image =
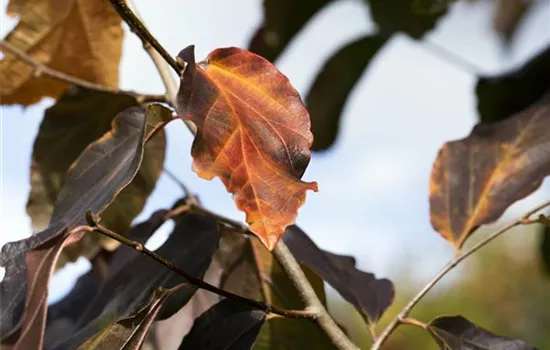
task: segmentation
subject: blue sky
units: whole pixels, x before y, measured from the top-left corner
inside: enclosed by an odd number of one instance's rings
[[[481,1],[472,4],[458,3],[423,42],[416,42],[403,35],[396,35],[371,64],[353,92],[344,112],[340,136],[331,151],[314,155],[303,180],[319,182],[319,193],[310,193],[297,221],[323,249],[356,256],[360,267],[381,276],[393,277],[404,264],[420,282],[434,274],[455,251],[435,233],[429,222],[428,183],[432,163],[440,146],[446,141],[465,137],[477,119],[475,94],[476,74],[495,74],[513,68],[550,43],[550,2],[536,1],[510,50],[505,50],[491,27],[492,6],[490,2]],[[197,59],[205,57],[213,48],[229,46],[246,47],[251,35],[262,19],[261,0],[139,1],[134,2],[149,28],[174,56],[184,46],[195,43]],[[29,163],[32,146],[44,109],[53,102],[45,101],[25,109],[15,106],[1,108],[1,144],[2,184],[0,216],[0,244],[30,235],[30,223],[24,210],[29,190]],[[296,38],[276,64],[303,95],[308,91],[312,78],[332,52],[344,43],[376,29],[360,0],[341,0],[322,10]],[[168,127],[168,152],[166,166],[199,195],[207,208],[242,221],[245,216],[236,210],[231,198],[219,180],[207,181],[198,178],[191,170],[190,146],[192,139],[181,122]],[[154,67],[134,36],[126,31],[121,72],[121,87],[153,93],[162,93],[163,87]],[[155,209],[169,206],[180,194],[175,184],[163,175],[140,218],[144,218]],[[81,261],[68,267],[52,280],[51,298],[57,298],[70,287],[70,281],[88,266]],[[507,212],[506,217],[517,216],[543,199],[550,191],[548,180],[539,192],[515,205]],[[13,26],[14,20],[2,15],[1,35],[5,35]],[[166,227],[160,236],[169,232]]]

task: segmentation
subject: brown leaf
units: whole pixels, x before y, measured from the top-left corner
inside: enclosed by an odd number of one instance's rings
[[[298,209],[305,200],[305,193],[308,189],[317,191],[317,184],[299,181],[310,159],[310,150],[312,139],[309,115],[300,97],[286,77],[264,58],[239,48],[224,48],[213,51],[205,61],[195,64],[194,47],[190,46],[180,52],[179,59],[187,63],[178,93],[177,110],[180,116],[195,123],[197,127],[197,134],[193,144],[192,153],[194,160],[193,169],[201,178],[210,179],[216,176],[220,177],[229,192],[233,193],[238,208],[244,211],[251,229],[270,250],[274,248],[285,228],[294,222]]]
[[[8,6],[8,15],[19,17],[20,21],[13,31],[4,39],[26,53],[38,62],[58,71],[92,82],[113,87],[118,86],[118,68],[121,55],[123,33],[120,18],[107,0],[11,0]],[[44,77],[39,77],[34,74],[32,68],[9,52],[4,52],[4,57],[1,62],[2,80],[0,87],[2,104],[15,104],[30,105],[47,96],[56,98],[66,89],[66,84]]]
[[[446,239],[458,249],[463,245],[467,237],[479,226],[497,220],[510,205],[533,192],[550,172],[550,95],[546,95],[542,100],[522,112],[503,121],[492,124],[480,124],[475,126],[470,136],[464,139],[444,144],[438,155],[433,167],[430,184],[430,209],[432,226]]]

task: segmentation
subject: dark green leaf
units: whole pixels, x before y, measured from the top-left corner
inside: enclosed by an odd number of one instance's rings
[[[322,250],[300,229],[296,226],[289,226],[285,232],[283,239],[295,257],[301,262],[310,268],[336,290],[346,300],[356,307],[361,313],[369,324],[375,324],[392,302],[394,297],[394,288],[392,282],[386,279],[376,279],[373,274],[358,270],[355,266],[355,261],[354,257],[333,254]]]
[[[89,209],[94,214],[100,214],[118,194],[133,178],[139,169],[143,154],[146,125],[146,114],[144,108],[132,107],[120,113],[114,122],[112,130],[87,148],[69,170],[64,186],[58,197],[49,228],[27,239],[5,244],[0,255],[0,265],[6,269],[4,280],[0,283],[1,299],[0,329],[2,341],[11,334],[10,342],[18,338],[14,333],[21,327],[22,334],[26,334],[33,326],[43,329],[45,322],[45,304],[48,281],[60,251],[63,245],[78,240],[80,235],[68,236],[68,231],[86,223],[85,214]],[[41,332],[37,332],[38,336],[37,343],[29,344],[32,337],[24,336],[18,339],[26,344],[22,348],[41,348],[42,338]],[[38,277],[42,282],[36,283]],[[24,305],[28,305],[25,309],[23,314]]]
[[[420,39],[428,32],[434,28],[439,18],[446,13],[446,8],[442,8],[439,12],[420,12],[414,11],[414,3],[419,0],[363,0],[370,4],[370,9],[373,20],[378,24],[380,32],[385,35],[388,36],[396,32],[403,32],[416,39]]]
[[[59,99],[55,105],[47,109],[34,144],[31,171],[31,190],[27,205],[27,212],[31,218],[34,232],[42,231],[48,225],[59,193],[65,182],[67,171],[84,149],[111,129],[112,121],[117,114],[127,108],[138,104],[133,97],[89,90],[75,87]],[[142,209],[147,198],[154,188],[163,167],[166,146],[165,133],[161,132],[147,144],[140,169],[131,183],[119,194],[117,199],[102,214],[102,223],[117,232],[123,233],[128,230],[132,221]],[[100,249],[102,245],[112,245],[112,241],[99,235],[85,235],[82,240],[66,248],[58,259],[58,267],[62,266],[68,261],[75,261],[81,254],[91,259]],[[156,115],[152,119],[159,119]]]
[[[548,91],[550,91],[550,46],[536,55],[524,65],[518,69],[498,76],[486,77],[480,77],[476,87],[476,93],[478,101],[478,110],[481,123],[488,123],[503,120],[528,107],[537,101]]]
[[[210,350],[238,350],[251,349],[265,320],[266,316],[265,312],[261,310],[255,309],[243,303],[229,299],[225,299],[213,306],[208,310],[196,319],[194,325],[189,333],[183,340],[179,348],[181,350],[193,349]]]
[[[281,54],[288,44],[307,22],[322,8],[334,0],[302,0],[298,1],[290,0],[264,0],[264,22],[253,36],[249,45],[249,50],[273,62]]]
[[[73,329],[68,332],[70,338],[55,345],[53,349],[76,349],[90,338],[94,338],[94,344],[100,344],[104,336],[120,327],[112,328],[116,323],[129,318],[134,317],[150,303],[151,296],[158,287],[168,289],[185,282],[183,278],[152,259],[126,246],[121,246],[121,254],[133,255],[133,258],[126,258],[127,263],[122,267],[113,266],[105,281],[93,300],[87,305],[87,309],[81,314]],[[209,264],[219,240],[216,221],[210,217],[200,214],[186,214],[176,225],[173,232],[168,239],[156,252],[177,267],[201,279]],[[192,296],[196,290],[196,286],[190,286],[167,298],[157,318],[162,319],[169,317],[183,306]]]
[[[451,316],[447,317],[440,317],[434,320],[428,325],[427,329],[442,350],[535,350],[535,348],[528,345],[522,341],[507,338],[495,335],[476,325],[461,316]]]
[[[344,46],[330,58],[321,69],[306,97],[306,104],[310,112],[311,128],[314,138],[312,150],[324,150],[332,145],[338,133],[339,124],[342,112],[350,93],[372,59],[387,40],[379,36],[365,36]]]

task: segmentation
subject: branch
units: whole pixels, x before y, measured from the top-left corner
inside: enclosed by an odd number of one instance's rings
[[[151,45],[176,72],[179,76],[182,73],[183,69],[177,62],[164,48],[149,31],[136,15],[128,6],[124,0],[109,0],[122,19],[127,23],[132,31],[141,39],[144,44],[147,43]]]
[[[473,246],[468,250],[464,252],[460,252],[437,273],[420,292],[410,300],[408,304],[404,307],[400,313],[394,317],[390,323],[386,326],[371,348],[371,350],[379,350],[392,332],[397,328],[399,324],[406,323],[410,323],[406,321],[409,314],[415,306],[435,285],[440,280],[458,264],[483,247],[504,233],[517,226],[530,224],[539,221],[530,219],[534,214],[543,209],[550,206],[550,201],[548,201],[527,212],[524,216],[520,218],[500,229],[494,232]]]
[[[315,312],[317,316],[315,320],[321,329],[323,329],[335,345],[340,349],[359,349],[343,332],[328,313],[324,306],[321,302],[300,266],[284,242],[280,240],[273,251],[273,253],[299,292],[300,296],[306,305],[306,309]]]
[[[109,0],[117,12],[128,25],[133,33],[134,33],[140,38],[144,49],[150,57],[156,68],[166,89],[166,93],[169,103],[175,106],[178,86],[171,73],[168,64],[180,75],[183,69],[177,62],[156,39],[149,31],[140,18],[124,0]],[[196,129],[193,123],[187,120],[184,120],[185,125],[194,136],[196,133]]]
[[[240,301],[251,306],[262,310],[267,313],[271,313],[290,318],[300,318],[313,319],[318,315],[308,310],[291,310],[281,309],[267,303],[247,298],[219,288],[191,275],[174,265],[172,263],[156,253],[146,248],[142,243],[132,240],[113,231],[112,231],[98,223],[98,218],[89,211],[86,213],[87,227],[79,226],[79,231],[83,231],[88,232],[92,231],[97,232],[115,240],[158,262],[187,280],[187,282],[200,288],[224,297]]]
[[[93,83],[64,73],[50,68],[38,62],[12,44],[6,41],[0,42],[0,46],[10,52],[35,70],[36,74],[46,76],[53,79],[92,90],[111,93],[121,95],[133,96],[139,103],[152,102],[166,102],[165,96],[161,95],[151,95],[139,93],[134,91],[122,90]]]

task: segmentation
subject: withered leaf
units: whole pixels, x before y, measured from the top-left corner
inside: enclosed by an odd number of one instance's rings
[[[487,123],[502,120],[515,114],[526,108],[544,96],[545,93],[550,91],[550,45],[547,48],[534,55],[531,59],[518,69],[495,76],[483,76],[479,77],[475,92],[477,96],[479,118],[481,122]]]
[[[365,36],[357,40],[347,44],[328,59],[314,80],[313,84],[306,97],[306,102],[311,118],[311,129],[314,135],[312,150],[325,150],[333,144],[338,134],[340,120],[343,109],[352,90],[373,58],[385,43],[386,39],[380,36]]]
[[[59,194],[49,227],[45,230],[29,238],[4,245],[0,257],[0,265],[6,269],[5,276],[0,285],[1,297],[0,336],[3,342],[7,336],[12,335],[20,328],[23,333],[37,321],[41,330],[44,326],[45,317],[35,318],[44,310],[49,277],[55,264],[60,247],[67,238],[67,231],[86,223],[85,214],[89,209],[95,215],[99,215],[117,195],[133,178],[139,169],[143,154],[146,125],[146,113],[144,108],[133,107],[120,113],[113,123],[113,129],[88,147],[70,168],[63,188]],[[33,309],[26,308],[23,315],[24,305],[34,300],[44,301]],[[41,333],[37,339],[38,343],[24,348],[41,348],[42,338]],[[22,337],[20,342],[28,342],[31,337]],[[46,279],[41,283],[33,283],[38,278]],[[34,261],[27,269],[27,262],[30,258]],[[16,341],[11,337],[10,342]]]
[[[432,321],[427,327],[427,329],[442,350],[533,350],[537,350],[522,341],[498,336],[480,327],[461,316],[448,316],[446,317],[440,317]]]
[[[225,299],[213,306],[196,319],[194,324],[190,332],[183,340],[179,348],[181,350],[192,349],[215,350],[240,350],[251,349],[265,320],[266,316],[265,312],[251,307],[240,302],[229,299]]]
[[[397,32],[403,32],[415,39],[421,39],[427,33],[435,27],[438,19],[446,13],[447,7],[439,7],[437,11],[429,11],[423,12],[415,11],[418,7],[417,0],[362,0],[369,4],[370,12],[373,20],[378,24],[380,32],[387,36]]]
[[[225,258],[222,267],[223,271],[220,283],[220,287],[234,293],[258,300],[263,300],[273,305],[287,309],[303,309],[305,306],[292,282],[279,264],[256,237],[246,238],[236,233],[230,232],[224,232],[221,237],[220,248],[225,250]],[[266,321],[263,325],[254,347],[257,350],[280,350],[292,348],[334,349],[331,340],[315,324],[307,320],[274,317]],[[308,269],[304,268],[305,273],[320,299],[324,302],[325,298],[323,281]]]
[[[31,190],[27,204],[27,212],[31,218],[34,232],[40,232],[48,226],[58,195],[65,182],[67,171],[80,154],[93,142],[110,130],[112,122],[117,114],[127,108],[138,105],[132,97],[77,88],[68,91],[51,107],[46,111],[33,147],[31,171]],[[147,143],[140,168],[133,180],[118,196],[118,198],[102,213],[102,224],[117,232],[123,233],[128,230],[132,221],[142,210],[148,197],[154,188],[163,168],[166,145],[165,133],[162,129],[158,134]],[[58,260],[58,268],[68,261],[74,261],[81,255],[91,259],[103,245],[109,247],[113,244],[110,239],[99,235],[86,235],[78,242],[65,248]],[[153,113],[148,113],[148,122],[162,123],[156,116],[152,117]]]
[[[356,307],[370,325],[374,325],[379,320],[383,313],[392,303],[395,292],[392,282],[386,279],[376,279],[373,274],[358,270],[355,266],[355,259],[350,256],[338,255],[321,250],[298,226],[289,226],[285,232],[283,239],[295,257],[302,263],[307,266],[334,288],[344,299]]]
[[[195,123],[197,127],[197,134],[192,147],[193,169],[201,178],[210,179],[219,176],[229,192],[233,193],[237,207],[245,212],[250,228],[269,249],[273,249],[286,227],[294,222],[299,207],[304,203],[307,189],[317,191],[317,184],[304,182],[300,180],[310,160],[310,147],[312,143],[309,115],[298,94],[286,77],[265,59],[245,50],[234,48],[217,49],[210,54],[205,61],[195,64],[194,47],[190,46],[180,52],[179,59],[186,63],[177,99],[177,109],[179,116]]]
[[[476,125],[469,137],[444,144],[435,160],[430,181],[430,212],[432,227],[459,250],[467,238],[478,226],[496,221],[511,204],[533,192],[550,172],[550,98],[547,94],[543,99],[526,110],[498,123]]]
[[[249,46],[249,50],[267,59],[273,63],[294,37],[307,23],[314,15],[326,5],[334,1],[332,0],[303,0],[299,1],[289,0],[263,0],[264,20],[251,39]]]
[[[68,338],[54,345],[52,349],[63,349],[90,348],[85,344],[93,344],[92,348],[103,346],[110,349],[107,345],[119,341],[129,328],[132,334],[137,330],[129,326],[132,322],[126,321],[140,315],[141,311],[151,303],[151,297],[158,287],[168,289],[186,282],[183,278],[163,265],[129,247],[120,246],[121,254],[128,255],[123,266],[111,266],[111,269],[99,291],[89,303],[71,330],[67,331]],[[198,278],[202,277],[208,266],[219,241],[216,221],[212,218],[201,214],[188,213],[180,220],[167,240],[156,252],[177,267]],[[155,319],[167,319],[188,302],[196,290],[196,286],[190,285],[167,298],[163,303],[163,307],[156,311]]]
[[[58,71],[92,82],[115,88],[118,84],[118,68],[121,56],[123,32],[120,18],[107,0],[11,0],[8,5],[8,14],[19,17],[20,21],[12,32],[4,39],[29,55],[38,62]],[[47,96],[57,98],[66,89],[66,84],[44,77],[36,77],[31,67],[9,52],[5,51],[0,66],[2,73],[2,83],[0,87],[0,99],[2,104],[15,104],[30,105]]]

